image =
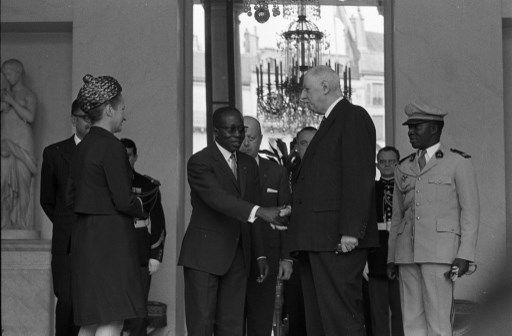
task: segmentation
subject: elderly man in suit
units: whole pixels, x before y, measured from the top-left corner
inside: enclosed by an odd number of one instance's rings
[[[269,268],[268,278],[264,283],[258,284],[255,280],[258,275],[257,267],[251,267],[251,274],[247,287],[247,336],[271,336],[272,328],[277,279],[288,280],[293,270],[292,261],[284,252],[284,231],[273,230],[269,225],[262,225],[264,248]],[[246,128],[244,141],[240,150],[255,159],[259,167],[260,185],[260,205],[265,206],[281,206],[290,204],[290,193],[288,177],[285,168],[270,160],[263,158],[258,155],[262,139],[261,126],[257,119],[249,116],[244,116],[244,124]]]
[[[292,187],[292,212],[289,228],[290,250],[299,252],[300,271],[305,304],[307,335],[312,336],[326,336],[366,335],[362,306],[361,274],[366,262],[368,248],[378,246],[374,191],[375,163],[375,128],[369,114],[361,107],[353,105],[342,97],[339,76],[327,66],[318,66],[309,70],[304,77],[302,98],[315,113],[325,116],[305,153]]]
[[[405,158],[396,169],[392,219],[389,240],[387,273],[390,278],[399,277],[404,329],[405,335],[452,336],[451,316],[453,300],[453,281],[467,272],[471,261],[474,261],[479,221],[479,203],[478,190],[474,170],[468,155],[458,150],[445,148],[440,142],[440,138],[446,113],[434,107],[421,103],[410,103],[404,108],[408,119],[403,123],[409,127],[408,133],[411,145],[417,151]]]
[[[41,174],[40,203],[45,213],[53,224],[52,241],[52,259],[51,263],[54,293],[57,298],[55,325],[55,335],[69,336],[78,335],[79,328],[73,324],[73,312],[71,298],[71,275],[69,254],[71,234],[71,229],[75,219],[72,209],[66,207],[65,201],[66,185],[69,174],[69,163],[77,145],[88,132],[92,123],[87,115],[81,110],[78,101],[73,101],[71,109],[71,121],[76,131],[74,135],[67,139],[48,146],[43,150],[43,158]]]
[[[235,107],[223,107],[216,110],[213,115],[215,142],[190,158],[187,165],[188,179],[191,191],[192,215],[183,240],[178,264],[184,266],[186,323],[189,336],[209,335],[222,336],[243,336],[245,298],[247,280],[251,265],[251,244],[257,257],[259,276],[258,282],[263,280],[269,270],[264,256],[261,232],[261,224],[253,223],[257,217],[267,222],[280,222],[279,208],[259,207],[259,180],[258,167],[254,159],[238,151],[246,135],[241,113]]]

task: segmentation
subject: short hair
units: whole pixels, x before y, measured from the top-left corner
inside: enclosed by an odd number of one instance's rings
[[[126,138],[121,138],[120,140],[124,146],[125,148],[129,149],[129,148],[133,149],[133,154],[136,155],[137,155],[137,148],[135,143],[133,140]]]
[[[318,130],[315,127],[311,126],[307,126],[303,128],[297,133],[296,138],[298,138],[301,133],[305,131],[311,131],[315,132]]]
[[[71,115],[75,116],[78,112],[82,112],[79,102],[75,99],[72,103],[71,110]]]
[[[2,70],[5,66],[9,65],[13,65],[17,66],[20,70],[23,75],[24,71],[24,67],[21,61],[20,61],[16,59],[8,59],[2,63]]]
[[[242,114],[237,108],[230,106],[225,106],[217,109],[213,112],[212,118],[213,122],[213,126],[216,127],[220,126],[220,123],[222,118],[225,114],[232,113],[238,113],[242,119]]]
[[[90,118],[92,123],[94,123],[102,119],[103,111],[105,109],[107,105],[111,105],[116,109],[119,104],[121,100],[121,92],[114,97],[98,106],[93,108],[86,112],[85,112],[89,117]]]
[[[341,90],[340,82],[340,78],[338,74],[334,70],[328,66],[324,65],[321,65],[314,67],[307,71],[306,76],[311,76],[316,79],[317,79],[319,83],[323,82],[323,81],[327,82],[328,86],[330,90]]]
[[[392,146],[385,146],[378,151],[377,156],[377,161],[378,159],[378,158],[382,151],[383,152],[394,152],[396,156],[398,162],[400,159],[400,154],[397,148],[396,148]]]

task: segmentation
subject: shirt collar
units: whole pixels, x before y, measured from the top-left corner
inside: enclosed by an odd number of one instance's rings
[[[439,149],[440,148],[440,144],[439,142],[431,146],[426,149],[426,153],[425,157],[427,163],[434,155]],[[419,152],[418,155],[420,154]]]
[[[255,158],[257,164],[259,167],[260,159],[259,155],[258,154]]]
[[[340,97],[332,103],[329,107],[324,115],[325,118],[327,118],[330,114],[333,109],[337,103],[343,99],[343,97]]]
[[[236,152],[234,153],[229,152],[229,151],[224,148],[216,141],[215,142],[215,143],[220,151],[225,160],[229,163],[229,160],[232,154],[234,154],[236,159]]]
[[[82,138],[81,140],[76,134],[75,132],[74,137],[74,141],[75,145],[77,145],[81,142]]]

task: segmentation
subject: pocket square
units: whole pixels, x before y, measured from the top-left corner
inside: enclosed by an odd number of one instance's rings
[[[270,188],[267,188],[267,193],[278,193],[278,191],[274,189]]]

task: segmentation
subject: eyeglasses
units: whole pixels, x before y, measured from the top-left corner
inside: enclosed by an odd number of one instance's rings
[[[383,165],[386,164],[390,164],[390,165],[398,163],[396,159],[392,159],[388,160],[380,159],[382,160],[378,160],[378,163]]]
[[[231,134],[235,134],[238,130],[239,133],[245,133],[245,126],[241,125],[239,126],[227,126],[221,127],[223,126],[216,127],[216,128],[225,130],[226,131]]]

